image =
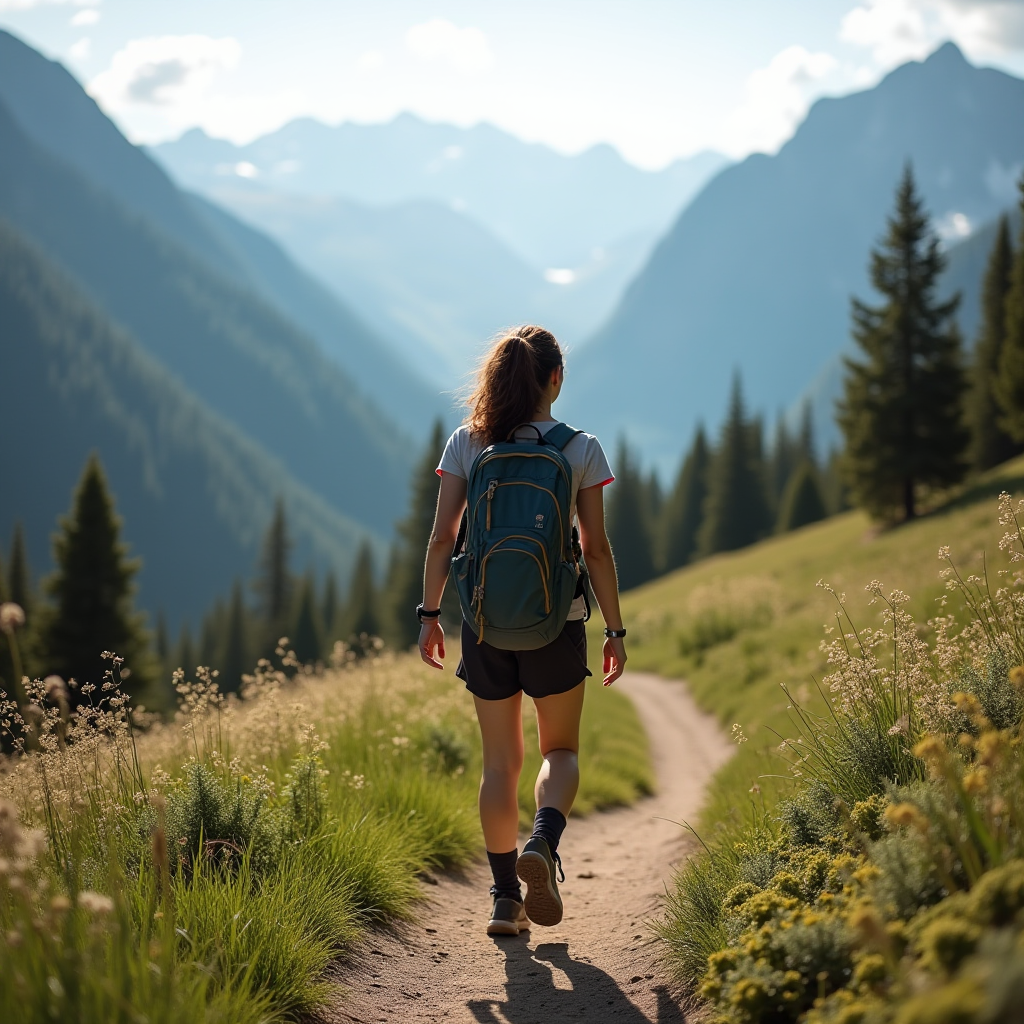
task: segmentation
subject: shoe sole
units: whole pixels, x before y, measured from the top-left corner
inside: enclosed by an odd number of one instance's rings
[[[550,927],[559,924],[563,915],[563,906],[557,891],[552,886],[549,866],[542,854],[534,851],[526,851],[518,859],[516,867],[518,877],[527,884],[527,891],[524,902],[526,913],[531,922],[541,926]]]
[[[515,936],[519,934],[520,929],[516,922],[505,920],[492,919],[487,926],[486,933],[491,936],[502,935]]]

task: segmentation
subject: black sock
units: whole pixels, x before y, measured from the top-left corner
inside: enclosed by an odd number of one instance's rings
[[[516,865],[518,858],[518,849],[505,853],[493,853],[487,850],[487,856],[490,866],[494,883],[492,894],[496,897],[510,897],[522,903],[520,883],[516,871]]]
[[[547,843],[551,852],[555,852],[566,824],[566,817],[557,809],[553,807],[542,807],[537,810],[533,832],[533,836],[543,838]]]

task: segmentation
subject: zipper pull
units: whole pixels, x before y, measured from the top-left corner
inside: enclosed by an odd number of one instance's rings
[[[486,496],[487,500],[486,528],[489,532],[491,528],[491,504],[498,485],[497,479],[491,479],[488,484]]]

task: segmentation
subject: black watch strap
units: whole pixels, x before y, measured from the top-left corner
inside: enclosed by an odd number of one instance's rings
[[[426,610],[422,602],[416,606],[416,613],[418,620],[422,623],[424,619],[435,619],[439,618],[441,610],[440,608],[433,610]]]
[[[626,636],[627,630],[624,628],[617,630],[613,630],[605,627],[604,632],[605,637],[610,638],[622,638]]]

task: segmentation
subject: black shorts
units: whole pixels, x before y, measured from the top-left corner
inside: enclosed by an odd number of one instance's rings
[[[521,690],[531,697],[538,698],[559,694],[571,690],[592,674],[587,667],[586,627],[583,620],[569,620],[556,640],[537,650],[508,651],[495,648],[486,642],[480,643],[468,624],[462,620],[462,658],[455,674],[466,682],[466,688],[477,697],[486,700],[502,700],[513,696]]]

